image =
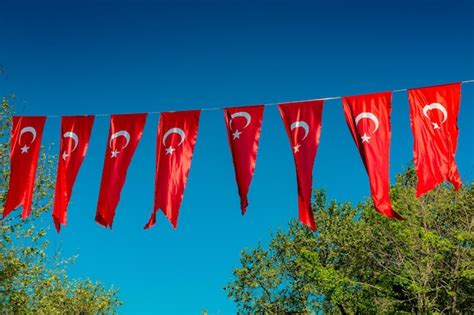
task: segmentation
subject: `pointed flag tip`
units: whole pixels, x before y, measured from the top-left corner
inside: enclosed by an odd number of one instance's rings
[[[151,222],[147,223],[144,227],[145,230],[150,228],[154,226],[154,223],[149,223]]]
[[[315,223],[313,222],[304,222],[301,220],[300,220],[302,224],[306,226],[312,230],[314,233],[317,229],[317,227]]]
[[[104,228],[107,228],[108,226],[105,222],[101,222],[97,220],[96,219],[96,223],[100,226]]]
[[[240,208],[242,216],[245,215],[247,208],[249,204],[246,194],[241,195],[240,190],[241,189],[239,189],[240,201]],[[239,186],[240,188],[240,184],[238,184]]]
[[[392,214],[393,218],[394,218],[398,220],[398,221],[402,221],[406,220],[406,219],[396,212],[394,210]]]
[[[177,222],[178,220],[176,216],[176,218],[171,215],[169,215],[165,213],[166,218],[167,217],[173,228],[175,231],[177,228]]]
[[[61,229],[61,225],[60,223],[55,221],[54,223],[55,227],[56,230],[59,235]]]
[[[154,226],[156,222],[156,210],[153,210],[153,211],[148,221],[144,227],[145,230],[150,228]]]
[[[59,234],[61,227],[61,223],[59,219],[60,218],[57,218],[53,213],[52,217],[55,228],[58,234]]]
[[[242,216],[245,215],[248,205],[248,202],[242,202],[241,205],[241,212]]]
[[[98,212],[96,215],[96,216],[95,220],[97,224],[98,224],[104,228],[108,228],[112,229],[112,223],[107,222],[107,220],[102,217]]]
[[[395,219],[399,221],[402,221],[406,219],[392,209],[388,210],[390,211],[384,212],[380,212],[382,215],[391,219]]]
[[[178,229],[177,228],[177,219],[173,220],[170,219],[170,222],[174,230]]]

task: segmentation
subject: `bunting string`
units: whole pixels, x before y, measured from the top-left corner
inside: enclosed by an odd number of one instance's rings
[[[331,97],[327,97],[311,99],[291,101],[263,103],[263,106],[267,107],[272,106],[276,106],[280,104],[285,104],[298,102],[321,101],[329,101],[341,99],[344,97],[342,96],[333,96]],[[240,107],[242,105],[232,105],[230,106],[222,106],[205,108],[201,108],[198,110],[205,111],[209,111],[222,110],[226,108]],[[113,114],[107,113],[100,113],[98,114],[81,114],[78,116],[83,116],[92,115],[96,117],[108,117]],[[174,111],[152,111],[150,112],[143,112],[149,115],[157,115],[163,112],[176,112]],[[409,88],[403,88],[399,89],[391,90],[392,93],[396,93],[408,91]],[[474,83],[474,78],[469,80],[465,80],[460,82],[462,85],[467,84]],[[50,118],[60,118],[64,116],[64,115],[41,115]],[[4,118],[9,116],[4,115],[0,115],[0,117]],[[67,116],[75,116],[73,115],[66,115]]]
[[[53,220],[58,233],[67,220],[67,209],[75,180],[87,151],[95,116],[110,116],[110,122],[95,221],[101,226],[111,228],[129,165],[142,136],[148,114],[160,114],[157,131],[154,204],[150,218],[144,228],[149,229],[155,224],[157,212],[161,210],[173,226],[177,229],[178,218],[196,141],[201,111],[223,110],[239,195],[241,212],[245,214],[249,203],[247,195],[254,172],[263,117],[264,107],[277,105],[287,133],[294,159],[297,181],[299,220],[315,232],[316,226],[311,205],[312,173],[320,139],[323,105],[325,101],[341,99],[347,125],[368,175],[371,193],[375,210],[388,218],[404,220],[391,203],[390,194],[389,162],[391,137],[390,116],[392,105],[392,93],[407,92],[411,126],[414,142],[413,151],[417,178],[416,196],[420,197],[445,181],[450,182],[456,191],[461,187],[462,182],[455,160],[459,132],[457,124],[461,98],[461,86],[474,80],[467,80],[455,83],[348,96],[338,96],[299,101],[272,103],[249,106],[218,107],[167,112],[153,112],[115,115],[105,114],[74,116],[13,116],[10,149],[10,184],[3,212],[3,217],[22,205],[21,219],[28,217],[31,212],[36,171],[42,136],[46,118],[62,117],[53,215]]]

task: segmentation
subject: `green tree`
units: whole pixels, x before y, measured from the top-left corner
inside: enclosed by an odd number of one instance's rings
[[[53,169],[54,159],[47,149],[43,148],[38,167],[32,213],[30,217],[23,221],[19,217],[19,211],[15,211],[0,222],[0,314],[107,314],[116,313],[117,307],[121,305],[118,295],[118,290],[113,288],[106,289],[102,283],[89,280],[70,279],[67,275],[66,268],[75,258],[61,259],[59,253],[49,258],[47,254],[48,242],[46,238],[49,228],[37,226],[42,214],[51,210],[54,187]],[[9,140],[11,124],[11,107],[12,97],[3,97],[1,105],[0,118],[0,202],[0,215],[2,214],[7,192],[9,176]]]
[[[233,270],[234,279],[225,288],[229,297],[237,303],[239,313],[309,313],[321,311],[327,313],[346,314],[384,312],[439,313],[465,313],[474,311],[474,273],[473,224],[474,193],[472,184],[466,184],[457,192],[445,184],[419,199],[415,197],[416,175],[411,167],[403,174],[397,176],[396,182],[391,188],[392,205],[407,219],[403,221],[390,220],[376,213],[371,200],[367,200],[355,206],[348,203],[328,202],[324,191],[315,189],[313,209],[319,229],[315,234],[297,222],[290,222],[288,231],[277,231],[266,249],[259,244],[256,248],[243,251],[240,260],[241,266]]]

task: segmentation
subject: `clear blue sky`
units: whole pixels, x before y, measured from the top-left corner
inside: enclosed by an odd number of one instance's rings
[[[297,100],[338,95],[346,95],[444,83],[474,78],[474,10],[472,1],[341,1],[310,2],[286,1],[88,1],[37,1],[1,0],[0,5],[0,63],[7,69],[7,77],[0,80],[0,93],[14,92],[17,96],[16,113],[24,115],[145,112]],[[124,304],[121,314],[197,314],[205,307],[213,314],[235,314],[235,307],[222,288],[232,277],[232,268],[238,265],[241,249],[268,242],[271,232],[297,217],[296,182],[291,152],[281,119],[275,107],[266,107],[256,170],[249,196],[250,204],[246,215],[241,217],[222,111],[203,112],[193,161],[176,232],[161,213],[155,228],[146,231],[142,230],[152,210],[157,115],[149,115],[142,140],[131,163],[112,231],[99,227],[94,220],[109,121],[107,117],[98,117],[94,126],[89,151],[77,180],[69,209],[69,223],[58,237],[52,227],[49,237],[53,248],[62,247],[65,255],[80,254],[77,262],[70,270],[72,275],[104,280],[105,284],[119,286]],[[321,141],[314,169],[314,187],[325,187],[331,199],[356,201],[370,196],[367,177],[343,117],[340,100],[327,102],[324,110]],[[412,160],[412,144],[406,92],[393,96],[391,163],[391,179]],[[464,86],[459,123],[460,131],[457,160],[463,180],[474,180],[473,152],[474,84]],[[43,143],[58,142],[60,119],[47,120]],[[53,226],[48,213],[43,223]]]

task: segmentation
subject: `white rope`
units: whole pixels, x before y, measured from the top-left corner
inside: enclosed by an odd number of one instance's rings
[[[284,104],[300,102],[315,101],[321,100],[328,101],[342,99],[343,96],[334,96],[332,97],[327,97],[312,99],[299,100],[297,101],[282,102],[264,103],[263,106],[275,106],[279,104]],[[238,106],[224,106],[220,107],[216,107],[206,108],[199,109],[202,111],[210,111],[221,110],[225,108],[240,107]],[[113,114],[105,113],[100,113],[98,114],[94,114],[94,116],[99,117],[107,117]],[[391,91],[393,93],[405,92],[409,88],[404,88],[400,89],[396,89]],[[58,118],[62,117],[62,115],[41,115],[50,118]],[[474,83],[474,79],[468,80],[461,81],[461,84],[465,84]],[[149,115],[154,115],[162,113],[158,111],[154,111],[152,112],[145,112]],[[8,117],[10,116],[0,115],[0,117]],[[172,111],[162,111],[165,112],[174,112]],[[72,115],[65,115],[68,116],[74,116]]]

